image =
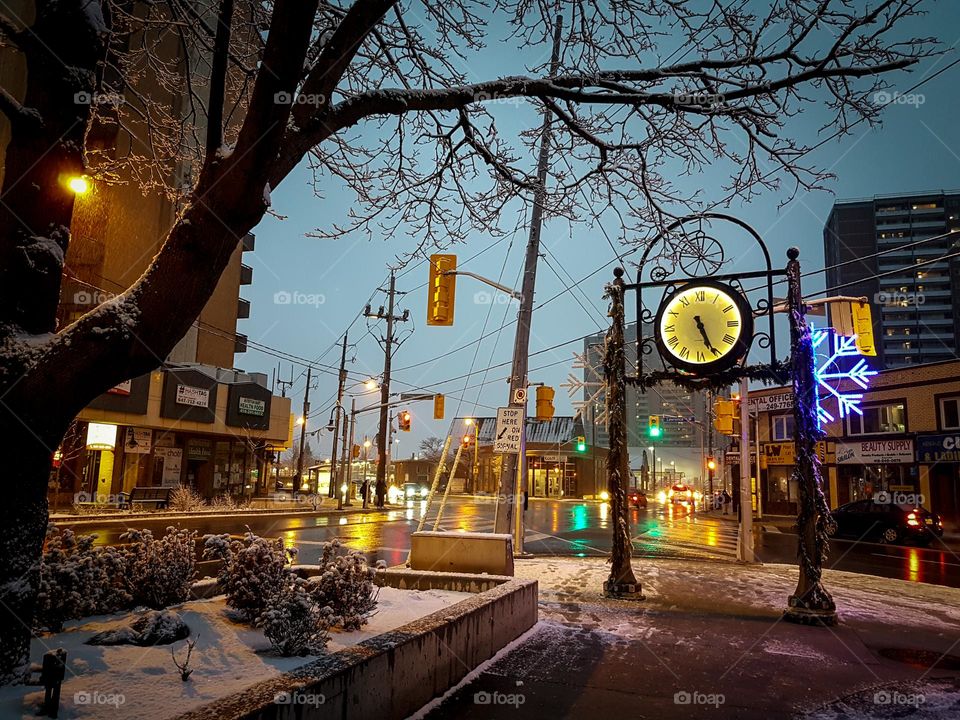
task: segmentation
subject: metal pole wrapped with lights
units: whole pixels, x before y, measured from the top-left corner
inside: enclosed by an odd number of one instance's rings
[[[789,597],[784,619],[796,623],[834,625],[838,622],[835,601],[822,584],[822,565],[828,554],[829,541],[826,529],[830,514],[822,488],[821,467],[816,445],[823,435],[819,420],[818,381],[816,375],[814,345],[810,329],[806,322],[800,279],[799,249],[792,247],[787,252],[788,303],[792,352],[792,379],[794,395],[794,440],[796,448],[796,463],[793,474],[799,490],[798,535],[799,580],[794,594]]]
[[[614,526],[610,575],[602,588],[607,596],[640,600],[644,599],[641,586],[634,574],[631,562],[632,548],[625,510],[626,500],[624,481],[629,475],[627,448],[625,381],[624,325],[625,321],[623,268],[614,269],[615,280],[607,289],[611,304],[610,308],[611,326],[607,335],[604,363],[608,383],[607,392],[608,428],[610,440],[607,462],[608,490]]]

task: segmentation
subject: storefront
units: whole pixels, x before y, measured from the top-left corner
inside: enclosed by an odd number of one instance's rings
[[[528,471],[528,486],[531,496],[538,497],[558,498],[575,496],[576,490],[576,462],[564,455],[549,454],[539,455],[530,454],[527,461]]]
[[[919,478],[915,461],[913,439],[909,438],[865,440],[852,442],[836,442],[836,453],[838,505],[870,498],[879,491],[919,493]]]
[[[276,449],[289,446],[292,425],[289,399],[274,397],[266,386],[243,373],[193,365],[168,368],[136,378],[95,399],[78,417],[72,435],[79,439],[61,447],[53,484],[55,505],[79,501],[113,502],[119,493],[128,493],[135,487],[163,487],[190,486],[207,499],[222,495],[240,499],[272,490],[266,487],[269,463]]]
[[[926,507],[942,516],[945,528],[949,532],[957,532],[960,528],[960,434],[922,434],[917,436],[917,461],[920,466],[921,492],[929,495]]]
[[[777,515],[795,515],[797,511],[798,493],[798,484],[793,476],[795,461],[795,446],[793,442],[764,443],[761,448],[762,452],[761,471],[765,468],[763,490],[761,494],[764,512]]]

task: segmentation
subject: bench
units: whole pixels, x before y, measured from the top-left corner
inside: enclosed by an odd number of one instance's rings
[[[128,505],[132,507],[136,505],[152,505],[158,509],[164,509],[168,506],[173,488],[167,487],[134,487],[131,491],[127,500]]]

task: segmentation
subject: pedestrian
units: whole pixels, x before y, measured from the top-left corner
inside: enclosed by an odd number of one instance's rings
[[[361,485],[361,494],[363,507],[367,507],[368,500],[369,482],[365,479]]]
[[[721,495],[721,499],[723,510],[724,515],[730,514],[730,510],[732,506],[733,498],[724,487]]]

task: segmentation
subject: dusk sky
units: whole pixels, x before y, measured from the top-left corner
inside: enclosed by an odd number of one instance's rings
[[[935,76],[910,96],[910,88],[953,63],[960,38],[960,6],[952,2],[931,3],[929,16],[906,30],[918,35],[936,34],[949,53],[891,77],[892,91],[904,94],[886,108],[880,129],[861,123],[850,134],[813,151],[806,160],[837,175],[828,192],[801,193],[783,207],[777,207],[791,192],[788,180],[780,193],[767,193],[749,204],[735,203],[725,210],[753,225],[767,241],[775,262],[785,261],[785,248],[797,245],[805,272],[823,267],[822,229],[834,200],[959,187],[960,147],[957,143],[956,118],[960,112],[955,67]],[[309,171],[302,166],[272,193],[273,210],[286,219],[266,218],[256,229],[256,252],[244,258],[254,269],[254,283],[241,291],[252,303],[251,317],[238,327],[251,341],[329,366],[338,364],[340,336],[369,300],[375,309],[387,300],[376,288],[385,286],[389,263],[417,246],[409,236],[323,240],[306,237],[310,231],[344,218],[344,210],[355,200],[338,178],[320,177],[315,197]],[[399,433],[399,456],[409,456],[426,436],[442,436],[455,415],[490,415],[505,402],[517,304],[496,295],[472,278],[459,278],[454,327],[426,327],[427,265],[415,260],[398,273],[398,314],[408,308],[412,321],[399,324],[399,337],[405,340],[394,355],[394,393],[423,388],[447,394],[446,421],[433,421],[431,403],[412,403],[413,433]],[[581,336],[607,328],[603,284],[611,279],[616,257],[599,227],[548,219],[544,226],[536,295],[539,304],[591,273],[596,274],[534,312],[529,380],[555,386],[557,415],[570,415],[573,410],[561,384],[572,371],[573,351],[582,349]],[[527,231],[524,225],[512,237],[494,238],[480,234],[448,251],[457,253],[461,267],[518,288]],[[382,371],[383,353],[373,336],[383,333],[383,325],[359,319],[350,327],[350,377],[377,376]],[[475,81],[523,71],[521,64],[543,60],[491,40],[480,64],[470,69]],[[704,175],[672,178],[685,191],[700,189],[705,203],[714,203],[727,195],[721,188],[731,169],[719,167]],[[312,400],[311,430],[327,423],[336,389],[336,373],[320,371]],[[510,103],[493,108],[502,136],[515,138],[518,131],[540,123],[529,107]],[[831,131],[819,131],[825,117],[815,102],[785,127],[811,145],[828,136]],[[288,378],[291,365],[253,346],[235,362],[245,370],[273,373],[279,363]],[[315,304],[276,304],[273,298],[278,291],[320,296]],[[304,388],[303,365],[293,365],[294,387],[288,393],[298,410]],[[358,435],[375,433],[376,418],[372,412],[358,425]],[[823,288],[823,275],[804,279],[806,295]],[[320,447],[328,455],[330,433],[323,432]],[[728,257],[744,253],[740,245],[726,248]],[[615,240],[619,231],[606,223],[607,234]],[[759,261],[746,255],[738,269]],[[821,102],[823,97],[811,88],[807,94]],[[515,212],[503,224],[516,224]],[[665,56],[676,49],[665,42]],[[550,352],[537,352],[570,341]],[[492,331],[482,343],[471,342]],[[371,394],[357,403],[374,402]]]

